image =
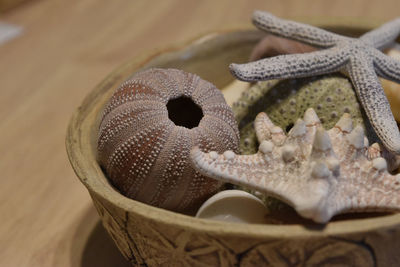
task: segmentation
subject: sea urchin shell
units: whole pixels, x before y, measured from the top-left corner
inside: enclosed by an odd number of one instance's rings
[[[206,177],[198,173],[191,165],[189,155],[192,147],[199,146],[205,151],[214,150],[221,152],[228,150],[238,151],[239,133],[233,113],[226,103],[222,94],[215,86],[196,75],[173,69],[150,69],[138,73],[129,80],[123,83],[115,92],[105,107],[99,130],[98,147],[98,161],[115,187],[124,195],[148,204],[176,211],[186,211],[197,207],[206,199],[221,188],[222,183]]]

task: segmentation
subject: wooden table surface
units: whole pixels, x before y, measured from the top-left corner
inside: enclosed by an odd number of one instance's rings
[[[0,266],[128,266],[102,227],[86,190],[76,177],[68,161],[64,145],[66,128],[72,112],[78,107],[86,94],[110,72],[119,65],[149,50],[173,44],[216,29],[232,28],[236,25],[250,24],[251,13],[255,9],[263,9],[284,17],[311,21],[324,17],[343,25],[357,21],[365,21],[375,25],[398,16],[400,4],[397,0],[363,1],[334,0],[326,1],[311,0],[253,1],[199,1],[167,0],[163,1],[125,0],[102,1],[90,0],[42,0],[30,1],[0,16],[0,21],[25,27],[22,36],[0,46],[0,169],[2,176],[0,182]]]

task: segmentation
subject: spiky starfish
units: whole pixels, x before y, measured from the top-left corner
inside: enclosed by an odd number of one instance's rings
[[[215,152],[205,153],[195,147],[191,152],[191,158],[194,165],[202,174],[223,181],[241,185],[274,196],[292,206],[300,215],[320,223],[327,223],[333,215],[347,212],[400,210],[400,174],[392,175],[387,171],[387,164],[385,159],[381,157],[379,146],[376,142],[370,148],[361,126],[353,127],[349,114],[345,113],[332,129],[325,131],[313,109],[308,109],[304,116],[304,120],[299,119],[287,135],[278,127],[274,125],[264,112],[257,115],[254,125],[260,145],[257,153],[253,155],[238,155],[231,151],[226,151],[221,155]]]
[[[253,23],[259,28],[272,34],[296,40],[316,47],[324,49],[308,53],[298,54],[282,55],[245,64],[231,64],[230,68],[233,75],[244,81],[256,81],[274,79],[281,79],[311,76],[334,72],[342,69],[348,73],[360,101],[376,133],[388,150],[400,155],[400,134],[396,123],[391,112],[389,104],[377,76],[400,83],[400,62],[387,56],[378,50],[392,44],[400,33],[400,18],[391,21],[374,30],[370,31],[358,38],[350,38],[326,31],[312,26],[278,18],[266,12],[256,11],[253,16]]]

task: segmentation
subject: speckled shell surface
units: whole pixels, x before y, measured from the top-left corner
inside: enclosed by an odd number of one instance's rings
[[[126,196],[148,204],[176,211],[186,211],[198,206],[208,197],[219,190],[222,184],[201,175],[193,169],[189,160],[189,153],[191,148],[196,145],[202,147],[205,151],[214,150],[223,151],[228,149],[237,150],[239,138],[238,130],[233,113],[226,103],[222,94],[215,86],[196,75],[174,69],[150,69],[139,73],[121,85],[112,96],[105,108],[99,131],[98,146],[98,160],[115,187]],[[168,102],[179,97],[189,98],[195,104],[201,108],[203,115],[197,127],[189,128],[176,125],[169,117],[167,106]],[[182,109],[174,112],[190,113],[182,105]]]

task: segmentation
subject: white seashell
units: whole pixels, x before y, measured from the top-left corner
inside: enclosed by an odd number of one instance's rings
[[[253,195],[244,191],[238,190],[225,190],[216,194],[210,198],[201,206],[195,217],[215,220],[242,223],[265,223],[268,210],[262,201]]]

